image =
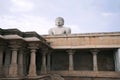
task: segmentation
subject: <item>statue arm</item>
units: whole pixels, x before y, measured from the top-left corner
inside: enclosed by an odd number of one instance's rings
[[[52,28],[48,31],[49,35],[53,35],[53,33]]]
[[[69,28],[67,28],[66,31],[67,34],[71,34],[71,29]]]

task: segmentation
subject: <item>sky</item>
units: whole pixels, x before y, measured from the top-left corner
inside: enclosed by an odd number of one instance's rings
[[[5,29],[9,29],[16,28],[23,32],[30,31],[35,31],[39,34],[48,34],[48,30],[53,27],[55,27],[55,19],[58,17],[63,17],[65,21],[64,27],[70,27],[72,31],[72,34],[86,33],[103,32],[120,32],[120,0],[0,0],[0,28]]]

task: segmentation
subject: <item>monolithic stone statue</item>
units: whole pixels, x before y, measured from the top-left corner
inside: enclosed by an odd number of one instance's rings
[[[56,35],[67,34],[65,35],[70,34],[71,34],[71,29],[67,27],[62,26],[64,25],[64,19],[62,17],[58,17],[57,19],[56,17],[55,23],[56,27],[50,29],[49,32],[50,35]]]

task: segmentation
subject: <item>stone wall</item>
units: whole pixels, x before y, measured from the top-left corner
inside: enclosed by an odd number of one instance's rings
[[[73,49],[76,48],[107,48],[105,47],[109,48],[107,47],[112,48],[110,47],[115,48],[120,47],[120,33],[118,32],[114,33],[97,33],[81,34],[73,34],[69,35],[53,36],[44,36],[48,42],[50,42],[52,47],[58,49],[73,48]]]
[[[74,54],[74,70],[81,71],[88,71],[86,70],[91,71],[93,70],[93,65],[92,54],[90,53],[88,52],[90,51],[86,52],[87,51],[81,52],[80,51]]]
[[[51,54],[51,70],[55,71],[54,70],[56,71],[57,69],[58,71],[63,70],[68,70],[68,65],[69,67],[68,62],[69,62],[68,55],[65,51],[61,50],[62,51],[55,51],[55,52]]]
[[[112,50],[101,50],[98,54],[98,70],[101,71],[115,71],[115,60],[114,59],[115,51],[111,49]]]

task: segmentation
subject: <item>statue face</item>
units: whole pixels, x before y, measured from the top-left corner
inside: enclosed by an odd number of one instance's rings
[[[55,21],[56,26],[63,26],[64,25],[64,21],[63,18],[58,17]]]

